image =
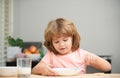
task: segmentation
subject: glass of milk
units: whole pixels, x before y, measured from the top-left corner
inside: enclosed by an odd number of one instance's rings
[[[31,64],[32,60],[29,58],[17,58],[17,62],[18,74],[18,78],[29,78],[31,74]]]

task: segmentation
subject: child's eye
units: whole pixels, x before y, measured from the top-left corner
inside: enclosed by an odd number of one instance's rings
[[[59,41],[54,41],[54,43],[59,43]]]
[[[65,39],[62,41],[67,41],[69,39]]]

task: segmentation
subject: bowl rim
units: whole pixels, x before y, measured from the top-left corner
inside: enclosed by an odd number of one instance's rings
[[[78,75],[80,70],[76,68],[53,68],[51,69],[59,74],[57,75],[65,75],[63,76],[67,75],[65,76],[70,75]],[[64,71],[65,73],[63,73]],[[68,73],[66,73],[66,72],[67,72]]]

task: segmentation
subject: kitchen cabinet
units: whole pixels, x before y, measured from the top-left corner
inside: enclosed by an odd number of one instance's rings
[[[6,66],[17,66],[17,65],[16,61],[12,61],[10,62],[6,62]],[[38,61],[32,61],[32,68],[40,62]]]

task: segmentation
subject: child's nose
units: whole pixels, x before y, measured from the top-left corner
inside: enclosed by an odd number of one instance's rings
[[[60,43],[60,46],[64,46],[64,42],[62,40]]]

